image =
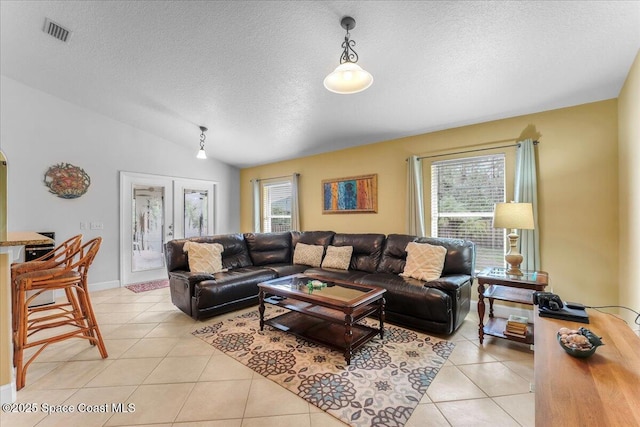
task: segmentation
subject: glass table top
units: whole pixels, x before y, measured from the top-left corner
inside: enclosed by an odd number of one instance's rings
[[[488,277],[514,279],[525,281],[530,281],[534,282],[539,280],[547,276],[547,272],[537,271],[531,271],[523,270],[521,275],[515,275],[507,274],[507,268],[492,268],[484,271],[479,275],[486,277]]]
[[[278,289],[294,295],[299,294],[320,296],[342,301],[351,301],[375,290],[375,288],[357,284],[349,285],[342,284],[316,278],[305,276],[290,276],[269,281],[262,284],[266,289]],[[308,285],[311,281],[311,286]]]

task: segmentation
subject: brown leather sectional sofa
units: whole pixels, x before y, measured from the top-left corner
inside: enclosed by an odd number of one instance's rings
[[[197,320],[257,304],[258,300],[258,283],[275,278],[303,272],[331,279],[345,279],[359,283],[375,285],[386,289],[386,319],[391,322],[434,333],[450,334],[460,326],[470,309],[470,298],[475,265],[475,246],[473,242],[455,239],[417,237],[397,234],[346,234],[329,231],[230,234],[187,239],[201,243],[220,243],[224,248],[222,262],[226,272],[211,274],[193,273],[189,271],[187,254],[182,251],[187,238],[167,242],[165,250],[172,302],[184,312]],[[406,260],[406,245],[412,241],[443,246],[447,251],[442,277],[429,283],[401,276]],[[353,246],[353,252],[348,270],[326,269],[292,264],[296,243],[327,246]]]

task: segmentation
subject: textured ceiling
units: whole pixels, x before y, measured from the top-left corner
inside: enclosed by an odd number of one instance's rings
[[[606,1],[433,2],[423,1],[121,1],[1,1],[1,72],[5,76],[191,149],[197,152],[201,124],[208,127],[206,146],[208,155],[239,168],[464,125],[617,97],[640,46],[640,2]],[[353,15],[358,25],[350,32],[360,58],[359,64],[375,77],[370,89],[354,95],[337,95],[326,90],[321,82],[338,64],[344,32],[339,23],[343,15]],[[74,31],[69,43],[61,43],[42,32],[45,16]]]

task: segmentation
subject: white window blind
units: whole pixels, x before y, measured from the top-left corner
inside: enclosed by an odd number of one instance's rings
[[[505,158],[503,154],[497,154],[433,162],[431,168],[431,235],[435,237],[457,238],[473,241],[476,245],[476,269],[480,270],[487,266],[504,266],[505,240],[505,230],[492,228],[493,209],[495,203],[505,202]]]
[[[263,196],[262,198],[263,202],[262,213],[263,223],[262,232],[278,232],[291,230],[291,211],[292,187],[291,182],[279,182],[277,183],[264,183],[262,189]]]

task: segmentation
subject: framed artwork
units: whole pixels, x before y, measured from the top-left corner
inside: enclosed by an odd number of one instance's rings
[[[377,174],[366,175],[334,179],[327,179],[322,181],[323,207],[323,214],[346,213],[377,213]]]

